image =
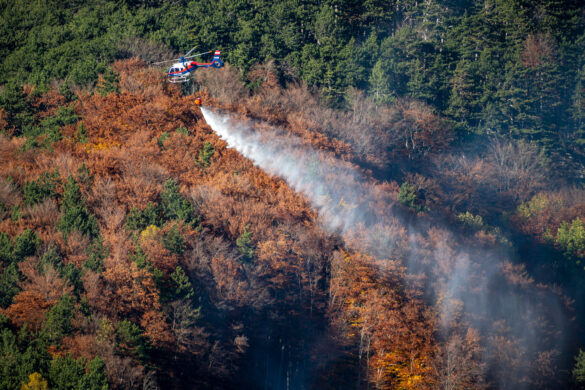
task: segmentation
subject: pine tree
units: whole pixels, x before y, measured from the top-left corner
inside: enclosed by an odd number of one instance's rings
[[[70,333],[71,329],[70,321],[73,316],[74,308],[74,299],[69,295],[65,295],[47,312],[46,320],[43,326],[42,334],[50,344],[58,344],[64,336]]]
[[[246,227],[239,237],[238,237],[236,241],[236,245],[242,256],[242,257],[246,262],[252,259],[254,255],[254,249],[251,238],[252,237],[252,233],[248,231]]]
[[[80,379],[78,383],[78,388],[86,390],[107,390],[109,387],[107,380],[107,377],[105,373],[105,363],[100,357],[96,357],[89,362],[88,368],[86,373]]]
[[[70,233],[75,230],[91,237],[96,237],[99,231],[96,217],[89,212],[83,199],[78,185],[72,176],[69,176],[64,188],[63,200],[61,206],[62,214],[57,226],[59,230],[66,234]]]
[[[378,60],[372,69],[369,81],[370,87],[370,92],[372,95],[372,99],[377,103],[388,103],[392,102],[394,98],[390,85],[390,79],[387,73],[384,69],[382,60]]]
[[[196,223],[196,218],[194,218],[194,211],[190,202],[183,198],[176,183],[173,179],[169,179],[165,184],[162,192],[161,193],[161,209],[163,217],[167,220],[181,220],[187,223]]]
[[[191,282],[183,269],[178,265],[175,270],[171,275],[175,289],[174,295],[175,299],[182,299],[193,300],[195,297],[195,293]]]
[[[7,116],[8,128],[14,128],[14,134],[18,135],[22,134],[24,128],[33,124],[34,120],[32,107],[28,97],[24,92],[22,84],[15,81],[13,81],[5,85],[4,89],[0,97],[0,108],[6,109]]]
[[[13,297],[17,295],[20,290],[19,285],[20,278],[20,274],[15,263],[12,263],[5,268],[4,267],[0,275],[0,308],[6,308],[12,303]]]

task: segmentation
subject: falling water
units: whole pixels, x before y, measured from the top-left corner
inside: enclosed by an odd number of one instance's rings
[[[457,234],[445,227],[437,227],[425,220],[405,223],[396,213],[394,197],[387,187],[368,178],[360,169],[325,152],[316,150],[300,138],[262,123],[234,118],[230,115],[202,108],[202,112],[208,124],[226,143],[268,173],[281,177],[294,189],[304,195],[318,212],[326,230],[338,232],[349,242],[359,233],[360,237],[368,236],[367,240],[360,240],[362,249],[384,259],[400,256],[411,273],[421,274],[426,277],[425,289],[430,302],[437,305],[441,332],[446,335],[454,321],[462,321],[457,313],[463,309],[466,321],[483,334],[484,354],[488,369],[500,364],[496,344],[502,340],[500,335],[505,334],[513,344],[508,357],[512,361],[539,358],[547,353],[554,355],[564,348],[563,328],[567,325],[559,296],[550,292],[547,288],[530,284],[530,278],[520,272],[520,282],[502,270],[513,268],[504,254],[494,250],[484,250],[459,244]],[[500,370],[501,374],[492,379],[498,388],[517,388],[521,376],[528,377],[539,367],[530,364],[519,373],[511,368]],[[422,247],[421,243],[434,240],[435,244]]]

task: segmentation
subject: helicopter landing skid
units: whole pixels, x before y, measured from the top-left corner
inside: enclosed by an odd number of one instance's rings
[[[168,77],[168,82],[173,83],[183,83],[188,82],[190,81],[190,77],[187,75],[183,76],[178,76]]]

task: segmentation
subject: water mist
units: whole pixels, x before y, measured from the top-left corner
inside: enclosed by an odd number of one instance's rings
[[[226,143],[268,173],[281,177],[294,189],[304,195],[318,212],[325,229],[339,233],[350,246],[360,236],[359,249],[381,258],[399,258],[407,267],[410,273],[424,275],[425,295],[429,304],[436,306],[439,326],[439,338],[446,340],[456,324],[462,321],[480,332],[483,348],[484,375],[490,378],[492,386],[499,388],[514,388],[535,386],[528,381],[545,363],[554,366],[554,359],[564,348],[563,330],[566,324],[561,298],[545,286],[535,285],[527,275],[512,264],[501,251],[466,247],[451,229],[435,226],[427,219],[411,219],[407,222],[396,213],[396,201],[387,185],[376,182],[364,175],[360,169],[327,153],[316,150],[300,138],[261,123],[232,118],[228,115],[202,107],[202,112],[208,124]],[[506,344],[506,364],[501,360],[502,344]],[[510,362],[518,362],[518,366],[501,367]],[[550,361],[538,362],[548,357]]]

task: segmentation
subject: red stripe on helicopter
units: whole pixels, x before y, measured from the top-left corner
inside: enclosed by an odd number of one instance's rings
[[[194,68],[201,66],[211,66],[215,61],[208,63],[199,63],[193,62],[192,65],[188,66],[188,67],[181,71],[166,73],[169,75],[179,75],[190,71]]]

